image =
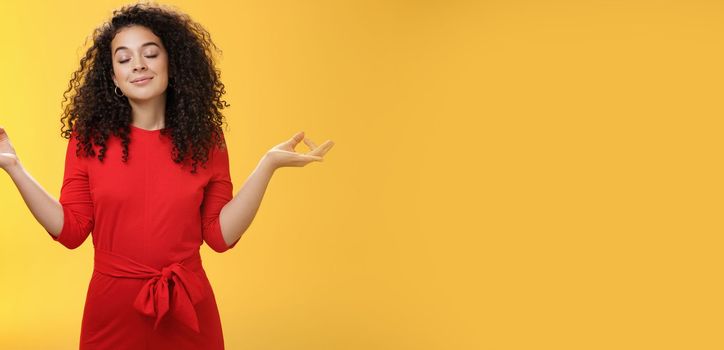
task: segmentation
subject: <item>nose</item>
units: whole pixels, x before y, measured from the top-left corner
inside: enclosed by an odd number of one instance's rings
[[[135,72],[139,71],[143,71],[147,69],[146,65],[140,60],[136,60],[137,63],[134,65],[133,70]]]

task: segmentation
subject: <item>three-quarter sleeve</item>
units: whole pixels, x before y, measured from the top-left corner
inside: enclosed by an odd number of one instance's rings
[[[66,152],[64,176],[59,201],[62,206],[64,219],[62,229],[58,237],[53,236],[50,232],[46,231],[52,239],[62,244],[69,249],[74,249],[81,245],[86,239],[94,226],[94,207],[91,195],[87,165],[85,161],[76,155],[76,146],[78,142],[76,138],[76,134],[74,131],[68,142]]]
[[[219,147],[214,144],[209,161],[212,174],[209,181],[204,190],[204,198],[201,206],[202,236],[204,241],[215,251],[220,253],[232,248],[237,244],[238,239],[230,245],[227,245],[222,235],[220,223],[220,214],[223,207],[233,199],[233,186],[230,175],[229,164],[229,155],[226,147]],[[220,135],[225,146],[225,139],[222,131]]]

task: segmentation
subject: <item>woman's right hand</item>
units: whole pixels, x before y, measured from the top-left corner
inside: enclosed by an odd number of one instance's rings
[[[0,127],[0,168],[6,170],[13,166],[15,166],[19,163],[19,159],[11,143],[8,135],[6,131],[3,127]]]

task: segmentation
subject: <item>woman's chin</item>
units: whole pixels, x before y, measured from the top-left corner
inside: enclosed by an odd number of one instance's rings
[[[148,102],[158,98],[164,97],[165,95],[165,91],[158,93],[143,93],[127,95],[127,96],[130,101],[137,102]]]

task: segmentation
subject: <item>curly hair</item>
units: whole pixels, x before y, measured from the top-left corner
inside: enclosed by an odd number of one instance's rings
[[[171,155],[175,163],[182,163],[189,159],[193,161],[191,173],[196,173],[198,163],[204,164],[208,161],[211,149],[215,144],[222,148],[225,144],[221,127],[225,122],[221,110],[231,106],[221,98],[225,92],[224,85],[220,79],[220,71],[215,68],[215,61],[212,49],[222,52],[213,42],[208,31],[189,17],[164,5],[137,3],[114,10],[112,18],[95,29],[92,35],[92,44],[81,59],[79,69],[73,73],[68,88],[63,94],[63,105],[61,136],[69,140],[76,131],[78,142],[76,155],[80,156],[81,147],[88,156],[96,156],[93,144],[99,147],[98,158],[102,163],[105,156],[107,138],[112,135],[120,137],[123,148],[123,162],[127,162],[132,109],[126,96],[116,96],[110,75],[112,64],[111,41],[121,29],[134,25],[144,26],[160,38],[168,53],[168,67],[169,85],[166,91],[165,128],[161,130],[161,135],[172,138],[173,148]],[[73,94],[69,100],[67,94],[72,90]]]

